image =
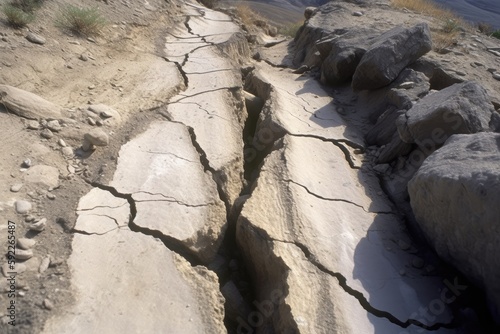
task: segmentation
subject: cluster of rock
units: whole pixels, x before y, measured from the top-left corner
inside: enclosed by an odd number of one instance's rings
[[[374,151],[375,170],[379,172],[395,202],[402,203],[408,195],[418,226],[440,257],[452,264],[473,282],[484,289],[497,312],[500,302],[500,295],[497,282],[500,277],[500,263],[491,257],[498,252],[500,233],[498,225],[499,210],[495,202],[499,199],[500,179],[500,116],[494,105],[495,101],[480,83],[451,76],[430,62],[418,59],[432,49],[429,27],[424,23],[408,27],[399,26],[384,32],[375,29],[334,27],[326,25],[323,30],[317,26],[341,11],[341,4],[330,4],[305,14],[309,19],[296,37],[297,53],[295,59],[297,63],[319,68],[321,80],[324,84],[338,85],[350,83],[353,92],[358,92],[356,110],[364,109],[366,118],[374,123],[364,137]]]

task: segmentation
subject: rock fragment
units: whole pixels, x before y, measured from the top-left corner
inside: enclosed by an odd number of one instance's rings
[[[40,220],[34,223],[33,223],[28,226],[28,229],[33,231],[40,232],[44,230],[46,226],[47,219],[45,218],[44,218]]]
[[[17,241],[17,245],[20,249],[27,250],[33,248],[33,247],[36,243],[37,242],[33,239],[25,238],[19,238]]]
[[[23,186],[23,184],[22,183],[18,183],[13,185],[12,185],[10,189],[11,192],[19,192],[20,190]]]
[[[40,266],[39,267],[39,273],[43,273],[44,272],[49,268],[51,261],[51,260],[50,256],[46,256],[41,262]]]
[[[82,149],[85,151],[90,151],[95,146],[107,146],[109,143],[109,137],[103,130],[99,129],[94,129],[84,135],[84,141],[82,145]]]
[[[28,212],[32,209],[32,205],[30,202],[23,200],[19,200],[15,202],[15,208],[16,212],[20,214],[24,214]]]
[[[26,35],[26,39],[31,42],[35,44],[37,44],[42,45],[46,43],[46,39],[45,38],[41,36],[30,32]]]
[[[33,119],[37,120],[44,119],[57,119],[62,117],[62,108],[48,101],[37,95],[8,85],[0,85],[0,97],[1,105],[5,107],[7,111],[28,119]]]

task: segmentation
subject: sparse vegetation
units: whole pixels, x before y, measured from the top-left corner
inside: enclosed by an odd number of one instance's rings
[[[303,24],[302,22],[297,22],[287,25],[283,26],[279,29],[279,33],[286,36],[293,37],[291,38],[295,37],[298,31]]]
[[[236,12],[238,16],[241,20],[244,25],[248,26],[252,25],[257,18],[258,15],[247,5],[239,4],[236,8]]]
[[[477,28],[481,33],[489,35],[490,34],[494,31],[492,27],[492,26],[487,23],[483,22],[479,22],[477,25]]]
[[[491,36],[495,38],[500,39],[500,30],[497,30],[492,33],[491,32]]]
[[[11,26],[15,28],[21,28],[25,26],[29,23],[34,20],[34,14],[24,11],[20,8],[10,4],[4,6],[2,10],[5,15],[7,19],[7,23]]]
[[[56,21],[56,25],[61,28],[65,29],[77,34],[82,35],[89,36],[98,34],[106,22],[99,12],[98,8],[94,7],[90,8],[82,8],[70,5],[68,5],[62,9],[59,17]]]
[[[391,0],[394,7],[401,8],[405,8],[434,18],[441,21],[441,29],[432,31],[434,49],[439,50],[449,47],[457,42],[458,34],[461,30],[472,30],[470,24],[467,23],[453,12],[442,7],[430,0]]]
[[[32,13],[41,6],[44,1],[45,0],[12,0],[11,5],[18,8],[27,13]]]

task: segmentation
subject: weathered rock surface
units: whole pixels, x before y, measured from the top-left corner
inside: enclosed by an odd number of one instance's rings
[[[53,103],[48,101],[37,95],[8,85],[0,85],[0,100],[2,104],[8,111],[25,118],[33,119],[62,118],[61,108]]]
[[[402,140],[408,143],[416,143],[423,149],[431,152],[438,148],[453,134],[467,134],[492,130],[490,124],[495,111],[485,90],[478,83],[471,81],[453,85],[438,92],[432,93],[422,99],[403,115],[398,118],[397,123],[398,132]]]
[[[198,153],[193,145],[192,138],[186,126],[171,122],[156,122],[144,133],[122,146],[117,168],[111,186],[121,193],[131,194],[136,206],[137,213],[133,224],[152,231],[156,231],[180,242],[204,263],[210,262],[214,257],[222,238],[225,227],[226,213],[224,204],[219,197],[216,184],[209,172],[205,172]]]
[[[399,74],[404,68],[432,49],[432,43],[429,28],[427,24],[423,23],[410,28],[406,28],[399,26],[388,31],[379,37],[364,54],[353,76],[352,87],[355,91],[364,90],[371,90],[383,87],[391,83]]]
[[[469,135],[453,135],[444,146],[429,156],[408,185],[412,207],[419,225],[431,244],[442,258],[451,263],[469,278],[484,288],[489,299],[495,303],[497,315],[500,309],[500,289],[498,283],[500,279],[500,265],[497,255],[499,251],[500,239],[499,221],[500,213],[498,202],[500,195],[500,133],[478,133]]]
[[[121,332],[180,333],[221,333],[225,331],[223,320],[223,299],[218,290],[217,276],[202,267],[193,267],[184,259],[168,249],[161,241],[145,234],[131,231],[127,226],[130,209],[126,200],[113,197],[110,193],[99,189],[94,189],[82,199],[79,205],[80,214],[75,227],[76,233],[73,240],[73,252],[69,260],[69,265],[72,272],[72,287],[77,293],[76,302],[46,323],[43,333],[79,333],[83,328],[87,331]],[[110,230],[102,227],[110,225],[115,227]],[[134,307],[129,306],[133,300]]]
[[[351,80],[359,63],[366,51],[379,35],[378,31],[371,29],[353,29],[339,36],[326,37],[318,42],[316,46],[324,59],[321,66],[321,80],[323,83],[340,84]]]

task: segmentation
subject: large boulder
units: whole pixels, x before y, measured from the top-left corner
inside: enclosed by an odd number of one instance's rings
[[[484,88],[474,81],[470,81],[454,85],[435,93],[429,95],[422,99],[403,115],[398,118],[397,123],[399,135],[404,142],[417,144],[431,153],[438,148],[453,134],[468,134],[485,131],[494,130],[490,126],[496,118],[494,109]]]
[[[500,251],[500,208],[499,204],[500,192],[500,133],[478,133],[470,135],[453,135],[443,147],[429,156],[408,185],[408,189],[412,207],[419,225],[433,247],[441,257],[455,266],[474,282],[484,287],[488,295],[498,308],[500,304],[500,259],[498,255]]]
[[[61,107],[53,103],[46,100],[39,96],[27,91],[21,90],[21,89],[6,85],[0,85],[0,103],[7,111],[28,119],[57,119],[62,117],[61,112]]]
[[[376,30],[368,29],[353,29],[339,36],[335,35],[325,38],[318,42],[317,47],[324,60],[321,67],[321,79],[322,83],[340,84],[344,82],[350,81],[358,65],[366,51],[379,35]]]
[[[414,62],[420,57],[432,49],[432,44],[430,32],[428,25],[424,23],[420,23],[411,28],[407,28],[400,26],[394,28],[381,35],[371,46],[362,57],[361,61],[354,74],[352,84],[352,88],[357,91],[364,90],[371,90],[383,87],[391,83],[405,67]]]

